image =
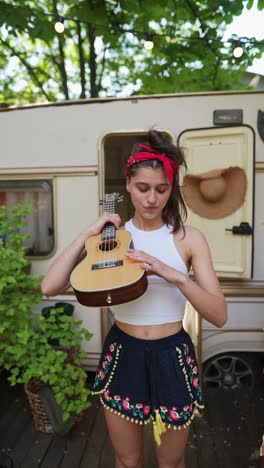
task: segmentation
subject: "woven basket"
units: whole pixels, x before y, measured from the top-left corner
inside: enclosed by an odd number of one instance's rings
[[[52,426],[45,411],[44,407],[38,394],[38,390],[44,385],[40,379],[36,378],[32,378],[24,387],[32,410],[33,418],[35,427],[37,431],[48,433],[54,433]]]
[[[38,393],[39,389],[45,384],[38,378],[32,378],[24,387],[32,410],[33,418],[35,427],[37,431],[48,433],[55,434],[51,423],[48,417],[44,407]],[[77,415],[74,421],[74,425],[80,422],[81,418],[82,420],[83,413],[79,413],[81,414]]]

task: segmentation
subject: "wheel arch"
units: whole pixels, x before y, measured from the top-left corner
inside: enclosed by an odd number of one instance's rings
[[[225,332],[225,330],[218,330],[211,332],[207,332],[203,334],[202,343],[202,362],[203,364],[210,359],[224,353],[248,352],[253,353],[264,353],[264,332]]]

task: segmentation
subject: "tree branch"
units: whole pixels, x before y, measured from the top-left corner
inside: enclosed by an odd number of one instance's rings
[[[26,69],[33,80],[38,87],[39,87],[43,94],[49,102],[51,100],[49,97],[49,96],[45,91],[42,84],[39,80],[37,76],[37,75],[33,69],[27,62],[23,57],[22,54],[20,54],[7,42],[0,37],[0,39],[1,43],[7,47],[12,53],[13,55],[17,57],[26,68]]]
[[[77,22],[77,26],[78,44],[79,59],[80,69],[81,93],[79,98],[85,98],[86,96],[86,85],[85,68],[85,64],[83,46],[83,41],[81,35],[81,29],[80,24],[81,23]]]
[[[220,57],[217,49],[214,49],[211,44],[208,40],[206,36],[206,28],[199,14],[199,12],[195,7],[194,3],[190,0],[185,0],[186,4],[189,8],[194,16],[196,18],[199,20],[202,31],[204,35],[203,38],[205,41],[208,47],[213,53],[217,55],[218,59],[220,59]]]
[[[60,58],[59,69],[61,74],[62,82],[62,87],[64,95],[66,100],[69,100],[69,94],[67,78],[67,74],[65,66],[65,57],[63,43],[62,39],[59,33],[58,32],[57,39],[58,37],[59,51]],[[57,0],[53,0],[53,8],[55,16],[58,16],[57,4]]]
[[[217,89],[216,88],[215,84],[216,82],[219,66],[221,61],[219,57],[217,57],[217,62],[214,67],[214,71],[212,79],[213,87],[213,89]]]
[[[93,97],[98,97],[98,91],[96,81],[96,62],[95,41],[95,27],[92,25],[87,25],[88,37],[90,45],[89,63],[90,69],[90,96]]]
[[[105,46],[103,52],[103,56],[101,64],[101,70],[98,80],[98,86],[97,84],[98,94],[100,89],[101,91],[102,85],[102,80],[103,74],[105,67],[105,59],[106,51],[108,48],[109,47]]]

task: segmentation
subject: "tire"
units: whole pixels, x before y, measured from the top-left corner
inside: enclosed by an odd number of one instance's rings
[[[233,389],[244,389],[242,388],[252,389],[257,387],[263,383],[263,364],[257,354],[249,353],[223,353],[212,358],[205,362],[203,366],[203,382],[204,388]]]

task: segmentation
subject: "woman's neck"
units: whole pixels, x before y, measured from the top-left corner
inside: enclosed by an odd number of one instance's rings
[[[143,219],[135,214],[135,215],[132,219],[132,221],[135,227],[141,230],[150,231],[159,229],[164,225],[164,221],[161,219],[163,218],[150,220]]]

